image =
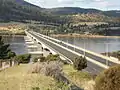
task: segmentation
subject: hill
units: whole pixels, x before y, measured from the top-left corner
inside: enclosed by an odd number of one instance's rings
[[[44,21],[48,22],[52,21],[55,22],[57,18],[57,17],[43,12],[43,8],[41,8],[39,7],[24,1],[25,0],[0,0],[0,21],[20,21],[29,20]]]
[[[82,15],[84,14],[85,16],[87,15],[88,17],[89,18],[91,18],[92,19],[89,21],[93,21],[94,22],[97,17],[98,19],[100,18],[101,20],[97,20],[95,21],[100,21],[102,20],[104,22],[105,21],[109,21],[105,19],[112,19],[107,17],[120,17],[119,11],[103,11],[95,9],[87,9],[75,7],[66,7],[56,8],[48,9],[42,8],[27,2],[23,0],[0,0],[0,21],[20,21],[25,22],[27,20],[33,20],[40,21],[46,23],[55,23],[59,24],[64,23],[69,21],[69,20],[74,18],[73,16],[69,17],[68,15],[73,15],[77,14]],[[81,21],[86,21],[88,20],[88,19],[84,20]],[[91,17],[91,14],[93,15],[92,18]],[[88,16],[88,15],[90,15],[90,16]],[[95,16],[95,20],[94,17]],[[80,21],[82,20],[78,20]],[[97,15],[99,16],[96,16]],[[67,17],[69,18],[66,18]]]
[[[63,15],[74,14],[75,14],[82,13],[80,14],[85,13],[83,14],[92,13],[100,13],[102,11],[95,9],[87,9],[76,7],[62,7],[58,8],[47,9],[45,10],[50,12],[50,13]]]
[[[54,8],[45,10],[50,12],[50,13],[63,15],[74,14],[79,14],[77,13],[81,14],[94,13],[98,13],[109,16],[112,17],[110,16],[115,17],[120,17],[120,10],[115,10],[107,11],[103,11],[95,9],[88,9],[90,8],[86,9],[77,7],[62,7],[58,8]]]

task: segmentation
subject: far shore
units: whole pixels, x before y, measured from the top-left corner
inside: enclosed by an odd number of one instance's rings
[[[88,38],[120,38],[120,36],[109,36],[97,35],[91,35],[79,34],[57,34],[55,35],[51,35],[54,37],[75,37]]]

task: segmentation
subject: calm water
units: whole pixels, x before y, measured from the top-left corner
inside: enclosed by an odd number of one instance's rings
[[[120,50],[120,38],[85,38],[75,37],[76,38],[71,37],[67,38],[69,37],[60,38],[62,37],[58,38],[59,39],[74,45],[84,48],[90,50],[94,52],[100,53],[107,52],[116,51]]]
[[[120,38],[84,38],[74,37],[76,38],[68,37],[70,38],[66,37],[67,38],[63,37],[65,38],[56,38],[62,40],[69,43],[83,48],[99,53],[107,52],[116,51],[120,50]],[[5,37],[4,39],[7,44],[8,42],[11,46],[9,47],[15,52],[18,54],[22,54],[27,53],[26,45],[25,44],[24,37]]]
[[[12,51],[16,52],[16,54],[23,54],[27,53],[26,45],[25,44],[24,37],[14,37],[10,36],[12,37],[4,37],[4,39],[5,43],[9,43],[10,45],[10,47]]]

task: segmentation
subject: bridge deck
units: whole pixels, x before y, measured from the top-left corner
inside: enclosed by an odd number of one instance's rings
[[[68,58],[72,60],[74,60],[75,57],[79,57],[79,55],[76,55],[76,54],[69,51],[56,45],[55,44],[45,40],[44,38],[32,33],[30,33],[32,36],[43,42],[51,47],[57,51],[58,51],[58,53],[62,54]],[[87,61],[88,65],[88,66],[85,70],[92,73],[97,74],[105,68],[103,68],[89,61]],[[77,49],[76,50],[77,52]]]

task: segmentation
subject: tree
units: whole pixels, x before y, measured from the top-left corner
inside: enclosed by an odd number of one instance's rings
[[[24,55],[19,55],[15,57],[15,60],[19,63],[17,64],[24,63],[29,63],[30,61],[31,55],[29,54],[22,54]]]
[[[16,55],[16,53],[14,52],[10,52],[12,51],[8,52],[8,56],[7,56],[9,59],[15,57]]]
[[[4,44],[4,43],[1,36],[0,37],[0,59],[7,59],[8,57],[8,53],[12,51],[9,49],[9,44]]]
[[[120,90],[120,65],[116,65],[118,66],[114,66],[112,67],[107,70],[106,70],[96,77],[95,84],[96,82],[95,86],[95,89],[93,90]]]
[[[85,57],[83,58],[82,56],[78,58],[75,58],[74,62],[73,60],[73,65],[76,70],[81,70],[87,67],[87,61]]]

